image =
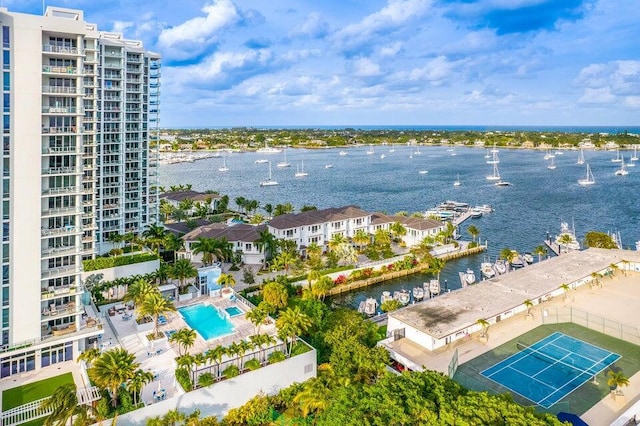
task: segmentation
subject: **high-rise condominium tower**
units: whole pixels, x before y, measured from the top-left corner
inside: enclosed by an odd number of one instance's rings
[[[2,218],[2,279],[0,295],[0,378],[74,359],[90,338],[103,332],[86,314],[82,303],[88,301],[81,280],[82,261],[110,249],[110,233],[138,233],[157,219],[157,149],[160,60],[159,55],[145,51],[142,42],[124,39],[120,34],[99,31],[96,25],[85,22],[82,11],[49,7],[43,16],[14,13],[0,7],[0,22],[2,45],[2,185],[0,189]]]

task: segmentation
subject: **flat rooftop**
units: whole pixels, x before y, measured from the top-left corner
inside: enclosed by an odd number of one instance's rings
[[[388,315],[435,338],[441,339],[475,324],[479,318],[491,318],[523,304],[526,299],[533,300],[544,296],[557,289],[564,283],[572,283],[590,276],[591,273],[605,270],[610,264],[619,264],[624,260],[636,263],[640,263],[640,252],[625,250],[611,250],[592,248],[582,251],[573,251],[508,273],[437,297],[418,304],[411,305],[393,312]]]

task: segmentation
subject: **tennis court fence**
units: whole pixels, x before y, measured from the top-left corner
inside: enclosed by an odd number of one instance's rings
[[[636,345],[640,345],[640,330],[637,326],[621,323],[617,321],[606,318],[602,316],[571,307],[564,307],[550,307],[544,309],[542,317],[544,324],[551,324],[571,322],[616,338],[632,343]]]

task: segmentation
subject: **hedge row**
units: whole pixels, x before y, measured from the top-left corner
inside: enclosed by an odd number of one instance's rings
[[[154,260],[158,259],[158,256],[154,253],[141,253],[133,255],[112,257],[102,257],[94,259],[83,260],[83,267],[85,272],[122,266]]]

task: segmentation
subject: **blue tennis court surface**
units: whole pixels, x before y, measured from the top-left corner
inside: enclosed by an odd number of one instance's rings
[[[481,372],[482,375],[545,408],[549,408],[613,363],[622,357],[621,356],[585,342],[566,335],[562,333],[556,332],[530,346],[522,347],[520,351],[506,359]]]

